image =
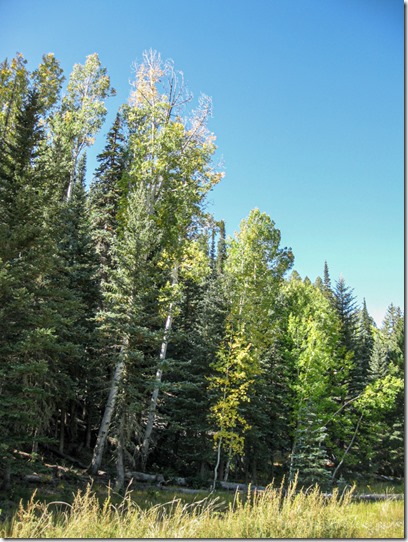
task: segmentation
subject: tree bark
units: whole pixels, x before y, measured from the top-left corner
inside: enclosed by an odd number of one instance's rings
[[[213,492],[215,490],[218,474],[218,469],[220,464],[221,452],[222,438],[220,438],[217,451],[217,461],[214,470],[214,476],[212,488]]]
[[[37,426],[36,429],[34,431],[32,449],[32,453],[35,454],[38,452],[38,436],[39,430]]]
[[[116,467],[117,471],[117,475],[115,487],[115,490],[119,492],[123,489],[124,485],[125,478],[124,459],[124,432],[123,423],[124,425],[123,414],[120,421],[118,435],[117,454]]]
[[[90,469],[91,474],[96,474],[101,464],[104,450],[112,417],[115,410],[117,396],[120,383],[122,379],[125,367],[124,352],[128,342],[127,338],[121,351],[119,360],[116,365],[110,388],[109,394],[104,413],[98,434],[97,440],[95,446]]]
[[[74,154],[73,158],[73,163],[72,168],[70,172],[70,178],[66,196],[66,202],[69,202],[71,199],[74,186],[76,178],[76,171],[78,159],[79,152],[77,151],[72,153]]]
[[[223,478],[224,482],[227,482],[228,480],[229,473],[231,461],[231,446],[229,449],[227,461]]]
[[[166,358],[168,342],[168,337],[171,330],[173,317],[172,316],[172,303],[170,306],[169,313],[166,319],[164,336],[163,337],[163,341],[161,345],[160,356],[160,362],[156,372],[154,389],[153,391],[149,408],[148,416],[142,448],[142,470],[145,470],[150,447],[151,435],[153,428],[155,418],[160,385],[162,380],[162,366]]]
[[[61,454],[64,453],[65,437],[65,408],[62,408],[60,418],[60,424],[59,445],[59,451]]]
[[[162,380],[163,369],[163,365],[166,359],[168,343],[173,321],[174,302],[171,302],[169,308],[168,314],[166,319],[164,333],[160,351],[159,364],[156,372],[154,388],[149,406],[148,417],[143,441],[141,451],[141,464],[143,472],[146,468],[151,440],[151,436],[154,424],[156,413],[159,391]],[[176,286],[178,282],[178,267],[176,266],[173,271],[172,276],[172,287]]]
[[[85,443],[85,447],[86,449],[90,449],[91,445],[91,416],[89,408],[87,411],[86,426]]]
[[[350,442],[341,460],[334,471],[332,476],[332,480],[334,481],[337,473],[342,465],[346,456],[348,453],[357,435],[358,430],[360,424],[363,417],[362,413],[356,425],[356,427],[354,433]]]

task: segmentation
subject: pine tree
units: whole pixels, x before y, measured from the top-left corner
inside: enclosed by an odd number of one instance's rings
[[[209,436],[210,426],[208,419],[209,402],[207,378],[210,372],[209,367],[214,358],[222,340],[226,313],[226,303],[221,281],[213,264],[217,255],[208,256],[208,236],[204,233],[199,236],[197,240],[200,244],[201,258],[203,266],[194,278],[189,271],[188,276],[179,275],[183,293],[178,316],[174,326],[168,352],[169,363],[166,369],[166,381],[158,411],[163,429],[156,431],[156,444],[151,460],[185,476],[189,475],[204,478],[212,459],[212,443]],[[196,265],[199,258],[195,257]]]
[[[125,156],[125,137],[122,131],[122,119],[118,113],[114,123],[108,134],[105,148],[97,157],[99,164],[90,188],[89,201],[92,225],[92,232],[97,254],[100,260],[100,269],[99,274],[102,281],[106,281],[109,275],[109,271],[112,267],[112,251],[115,238],[118,234],[119,219],[118,218],[123,191],[123,183],[122,178],[125,172],[126,161]]]
[[[217,249],[216,270],[219,276],[223,271],[223,269],[226,256],[226,242],[225,223],[221,220],[219,223],[219,237]]]
[[[368,381],[369,366],[374,344],[373,329],[375,325],[374,321],[368,313],[365,299],[364,299],[362,308],[358,313],[357,326],[356,333],[355,368],[353,376],[354,382],[354,389],[360,392]]]
[[[122,417],[126,415],[126,408],[132,410],[133,427],[140,422],[140,415],[143,408],[147,382],[145,359],[150,349],[156,346],[158,339],[152,328],[150,305],[155,303],[155,292],[154,287],[157,271],[157,246],[160,236],[150,215],[148,201],[143,186],[139,186],[128,198],[122,235],[116,238],[113,248],[113,264],[108,281],[104,284],[102,308],[98,316],[99,326],[105,345],[103,351],[108,353],[107,363],[111,370],[111,378],[102,420],[100,425],[91,467],[92,472],[96,472],[101,464],[108,434],[112,433],[115,415],[120,427]],[[119,450],[126,446],[127,442],[120,442]],[[117,423],[113,434],[119,429]],[[128,423],[127,432],[131,429]]]
[[[51,414],[49,406],[53,387],[46,385],[51,383],[49,361],[55,342],[55,334],[52,321],[46,306],[46,276],[52,264],[52,249],[49,226],[46,222],[46,180],[39,164],[43,135],[39,122],[39,109],[38,93],[29,91],[16,118],[14,143],[7,142],[0,160],[0,295],[1,316],[0,349],[3,361],[1,368],[2,391],[0,398],[2,443],[0,460],[6,486],[9,479],[10,456],[13,449],[34,445],[39,433],[48,425]]]
[[[324,266],[324,272],[323,283],[326,290],[331,290],[331,281],[327,261],[325,261]]]
[[[65,302],[59,313],[65,321],[59,327],[61,342],[69,347],[69,352],[63,354],[63,366],[62,373],[66,375],[66,380],[69,384],[60,395],[59,407],[61,412],[60,427],[60,452],[64,450],[64,434],[68,432],[70,444],[78,447],[78,438],[84,444],[86,440],[85,435],[78,436],[78,420],[84,424],[88,423],[88,416],[93,409],[93,401],[96,397],[95,392],[97,388],[96,351],[98,343],[95,325],[95,315],[100,302],[100,291],[97,279],[97,259],[91,236],[90,222],[87,213],[87,205],[85,189],[86,155],[83,155],[78,164],[77,180],[72,192],[71,199],[67,202],[61,202],[58,244],[59,268],[54,280],[60,282],[60,292],[56,294],[56,301],[61,302],[60,296],[63,292]],[[82,419],[83,412],[87,418]],[[68,364],[67,353],[70,359]]]
[[[347,352],[354,352],[356,347],[356,339],[357,317],[356,301],[351,288],[347,286],[343,277],[340,277],[336,284],[334,292],[334,303],[341,325],[341,345],[345,350]]]

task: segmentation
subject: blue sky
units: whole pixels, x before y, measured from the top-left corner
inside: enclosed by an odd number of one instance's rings
[[[222,157],[226,176],[210,196],[212,210],[218,219],[224,218],[231,235],[252,208],[257,207],[269,214],[282,232],[282,244],[292,247],[295,255],[295,270],[313,280],[322,273],[327,259],[333,283],[342,275],[360,304],[365,296],[370,314],[380,323],[389,303],[404,306],[404,5],[402,0],[72,0],[0,0],[0,58],[11,57],[19,50],[29,62],[28,69],[35,69],[44,53],[54,52],[68,77],[74,63],[83,63],[87,55],[96,52],[107,69],[118,95],[109,100],[107,121],[88,156],[89,177],[118,107],[128,99],[132,63],[141,59],[143,51],[150,48],[158,50],[164,59],[173,58],[176,67],[184,72],[186,83],[196,98],[202,91],[213,98],[214,116],[209,127],[217,135],[218,157]]]

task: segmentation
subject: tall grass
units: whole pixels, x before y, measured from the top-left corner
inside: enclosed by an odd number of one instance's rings
[[[20,503],[20,508],[12,520],[0,527],[0,536],[6,538],[384,538],[403,538],[403,502],[386,502],[371,504],[351,504],[351,492],[341,495],[336,493],[328,499],[316,488],[306,491],[296,491],[296,485],[292,484],[286,492],[283,488],[268,488],[264,493],[249,494],[243,497],[237,493],[233,503],[226,504],[218,497],[209,496],[197,502],[186,504],[177,499],[144,510],[132,500],[130,494],[126,495],[120,505],[113,505],[110,494],[102,504],[89,486],[85,492],[78,492],[71,504],[59,502],[45,504],[38,501],[35,496],[24,506]]]

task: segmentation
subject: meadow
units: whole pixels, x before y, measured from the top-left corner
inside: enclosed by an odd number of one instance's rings
[[[71,502],[55,501],[46,503],[38,499],[35,493],[27,503],[21,503],[14,516],[0,524],[0,536],[6,538],[261,538],[404,538],[404,501],[387,500],[376,502],[352,502],[353,488],[342,493],[335,491],[331,497],[327,497],[316,487],[299,491],[294,483],[288,488],[277,488],[269,487],[263,492],[236,493],[228,496],[218,494],[187,496],[173,494],[168,501],[157,504],[144,500],[130,491],[120,500],[109,490],[103,499],[89,485],[85,491],[78,491]]]

